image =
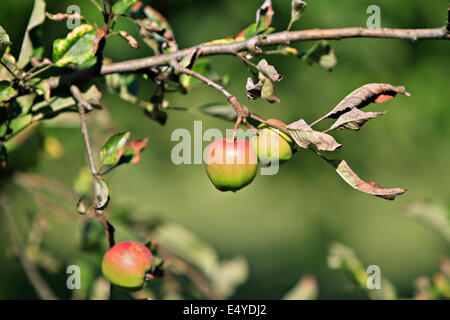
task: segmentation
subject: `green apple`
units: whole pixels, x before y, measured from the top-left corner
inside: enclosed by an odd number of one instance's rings
[[[259,131],[259,135],[251,137],[251,142],[257,153],[261,163],[266,164],[277,160],[281,163],[288,161],[292,156],[292,146],[294,143],[292,139],[286,134],[277,129],[263,123],[258,126]],[[286,126],[286,124],[276,119],[267,119],[268,122],[281,126]]]
[[[230,139],[225,138],[215,140],[206,148],[205,155],[205,163],[207,173],[211,181],[218,190],[223,191],[236,191],[250,184],[256,175],[257,169],[257,155],[251,144],[246,140],[238,139],[234,142]]]
[[[112,284],[132,291],[141,289],[145,282],[146,275],[152,267],[154,258],[150,250],[145,246],[138,242],[128,241],[124,242],[118,243],[108,250],[105,254],[102,261],[102,270],[103,274]]]

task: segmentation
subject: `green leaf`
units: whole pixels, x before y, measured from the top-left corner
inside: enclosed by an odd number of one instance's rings
[[[138,0],[119,0],[113,5],[112,9],[114,13],[119,14],[125,14],[132,6],[138,2]]]
[[[42,80],[38,79],[40,80],[35,84],[34,85],[35,91],[39,96],[43,96],[46,101],[49,101],[50,99],[51,90],[49,85],[47,81],[46,80]]]
[[[0,81],[0,102],[6,101],[12,98],[17,95],[17,90],[11,87],[11,83],[8,81]]]
[[[300,57],[310,65],[319,64],[326,69],[331,72],[337,63],[337,60],[334,51],[326,40],[322,40],[318,42],[305,53]]]
[[[0,25],[0,59],[2,58],[6,50],[11,44],[11,42],[9,36],[4,29]]]
[[[96,197],[95,201],[95,205],[96,209],[101,209],[101,210],[105,209],[109,201],[110,195],[109,187],[108,186],[104,180],[99,178],[95,178],[94,181],[94,190]]]
[[[24,39],[22,45],[18,62],[18,67],[23,69],[30,61],[32,57],[41,58],[43,53],[43,49],[39,27],[44,23],[46,16],[46,4],[44,0],[35,0],[33,10],[31,16],[29,20]]]
[[[68,34],[66,38],[62,39],[58,39],[54,41],[53,50],[53,58],[55,66],[62,67],[72,64],[79,65],[94,57],[97,49],[96,36],[97,32],[93,26],[87,24],[83,24],[76,28]]]
[[[101,160],[104,165],[113,165],[117,164],[125,151],[126,144],[130,136],[130,132],[121,132],[123,133],[118,133],[109,138],[102,148],[101,153]]]

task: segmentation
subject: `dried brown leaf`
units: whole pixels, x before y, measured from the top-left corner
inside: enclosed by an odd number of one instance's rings
[[[259,31],[266,30],[271,24],[274,13],[271,0],[265,0],[264,2],[257,11],[256,16],[256,29]]]
[[[281,81],[283,78],[277,71],[274,66],[268,64],[267,60],[265,59],[263,59],[259,61],[258,66],[258,70],[262,73],[272,81]]]
[[[313,125],[324,119],[329,118],[337,118],[343,114],[355,108],[360,109],[371,103],[382,103],[395,97],[399,93],[409,96],[411,94],[407,92],[404,86],[393,86],[389,84],[373,83],[371,84],[367,84],[355,90],[344,98],[332,111],[313,123]]]
[[[387,112],[364,112],[356,108],[341,115],[331,127],[324,132],[327,132],[333,130],[345,130],[343,129],[353,130],[357,131],[369,120],[382,115]]]
[[[295,22],[299,20],[303,14],[304,11],[307,6],[307,3],[301,0],[292,0],[291,5],[291,19],[289,25],[290,26]]]
[[[365,193],[373,195],[389,200],[394,200],[396,196],[404,194],[408,190],[399,188],[386,189],[380,186],[375,183],[370,181],[366,182],[362,180],[354,173],[345,160],[341,160],[339,163],[335,162],[336,171],[340,175],[342,179],[355,189],[356,189]]]
[[[249,77],[247,80],[246,89],[248,98],[251,99],[255,100],[261,97],[261,94],[264,83],[260,79],[255,85],[254,83],[252,79],[252,78]]]
[[[288,125],[287,128],[290,132],[292,137],[297,144],[301,147],[306,149],[310,147],[311,144],[313,144],[320,150],[329,151],[333,151],[341,147],[341,144],[337,143],[335,139],[331,135],[313,130],[303,119],[297,121]]]

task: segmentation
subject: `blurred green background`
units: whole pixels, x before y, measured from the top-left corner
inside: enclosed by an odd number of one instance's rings
[[[386,115],[371,121],[359,132],[339,131],[333,135],[344,147],[328,156],[346,160],[362,179],[373,180],[385,187],[404,187],[410,191],[393,202],[370,196],[354,190],[341,180],[331,167],[310,152],[300,151],[273,176],[257,176],[252,184],[236,194],[218,192],[210,182],[202,165],[175,165],[171,162],[172,132],[178,128],[193,129],[193,120],[203,120],[203,128],[231,129],[233,124],[217,119],[172,110],[164,127],[143,116],[142,109],[105,92],[103,97],[110,114],[102,112],[90,116],[93,146],[97,151],[113,131],[130,130],[134,139],[149,136],[149,146],[138,165],[120,167],[106,178],[112,190],[111,209],[107,212],[114,225],[114,207],[134,208],[150,219],[160,218],[183,225],[216,248],[221,258],[243,255],[249,263],[249,279],[232,297],[246,299],[278,299],[293,286],[302,275],[311,274],[317,277],[321,299],[365,298],[363,294],[342,273],[328,269],[326,259],[330,241],[339,241],[353,248],[365,265],[380,265],[383,276],[391,280],[401,296],[412,296],[414,278],[423,275],[431,275],[438,270],[438,262],[449,254],[449,247],[435,232],[404,214],[406,205],[418,200],[433,199],[450,202],[450,131],[449,42],[429,40],[416,42],[381,39],[350,39],[330,42],[339,61],[334,71],[328,72],[319,66],[310,66],[294,57],[275,56],[267,58],[285,78],[275,86],[282,103],[272,105],[262,100],[253,103],[252,109],[265,118],[276,118],[288,123],[303,118],[308,122],[315,120],[332,108],[351,91],[364,84],[378,82],[406,86],[412,97],[399,96],[383,104],[369,106],[368,111],[389,111]],[[294,25],[294,29],[365,26],[368,6],[376,3],[381,9],[382,27],[419,28],[444,26],[447,13],[448,0],[355,1],[310,0],[303,18]],[[164,14],[173,27],[180,48],[235,34],[254,21],[256,8],[263,2],[259,0],[166,0],[146,2]],[[81,135],[77,126],[58,126],[50,121],[40,127],[39,133],[56,137],[64,148],[63,156],[52,160],[45,152],[38,151],[39,139],[35,137],[21,152],[11,156],[11,162],[24,163],[37,156],[36,164],[27,170],[58,180],[71,187],[81,167],[87,164]],[[0,299],[37,298],[18,263],[12,259],[3,227],[0,234]],[[78,224],[58,220],[45,236],[43,246],[63,257],[66,264],[74,264],[80,255]],[[12,53],[17,56],[33,2],[29,0],[8,2],[0,12],[0,22],[13,40]],[[217,73],[230,75],[229,91],[245,102],[245,84],[248,74],[247,68],[237,58],[227,57],[210,57]],[[223,102],[222,96],[206,86],[199,85],[187,95],[175,94],[168,96],[171,105],[193,107],[212,102]],[[123,40],[113,38],[107,43],[106,55],[117,61],[149,55],[150,51],[144,48],[137,50],[128,47]],[[2,190],[12,199],[12,211],[15,216],[33,215],[36,208],[28,195],[11,187]],[[83,15],[100,23],[100,16],[88,1],[48,0],[48,12],[65,12],[69,4],[79,4]],[[290,17],[290,0],[274,0],[273,26],[279,31],[286,27]],[[46,55],[50,57],[52,40],[66,36],[65,23],[49,22],[45,28]],[[56,274],[44,274],[62,296],[68,295],[63,270]],[[154,85],[143,83],[142,96],[148,99]],[[136,30],[124,20],[118,24],[136,36]],[[291,45],[306,51],[314,42],[304,42]],[[128,240],[130,235],[118,229],[117,241]],[[97,120],[109,124],[110,131],[96,125]],[[323,130],[331,123],[318,125]],[[77,216],[72,198],[73,212]]]

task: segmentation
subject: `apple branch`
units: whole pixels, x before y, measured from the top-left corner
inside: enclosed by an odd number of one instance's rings
[[[167,65],[174,60],[179,61],[185,57],[193,54],[196,50],[200,50],[200,56],[225,55],[235,55],[243,51],[248,51],[264,47],[303,41],[322,40],[337,40],[353,38],[372,38],[399,39],[415,41],[426,39],[433,39],[450,40],[450,35],[448,24],[444,27],[431,29],[407,29],[379,28],[375,29],[352,27],[348,28],[326,29],[318,29],[294,31],[286,31],[265,35],[260,35],[241,41],[237,41],[229,43],[212,45],[202,44],[189,48],[170,53],[157,55],[149,57],[124,61],[101,66],[100,72],[95,72],[94,67],[78,71],[62,76],[52,77],[47,80],[51,89],[55,89],[61,87],[68,87],[73,84],[96,77],[116,73],[127,73],[144,72],[150,68]]]
[[[106,219],[102,210],[98,208],[97,203],[98,196],[95,185],[95,181],[98,177],[98,173],[96,168],[91,146],[89,138],[89,134],[86,122],[86,110],[93,110],[93,108],[88,101],[85,100],[80,91],[79,88],[74,85],[73,84],[70,88],[71,93],[78,103],[78,110],[80,118],[81,126],[81,131],[84,138],[85,145],[94,186],[93,185],[94,199],[94,205],[96,216],[105,231],[110,248],[115,245],[114,234],[115,231],[113,226]]]

